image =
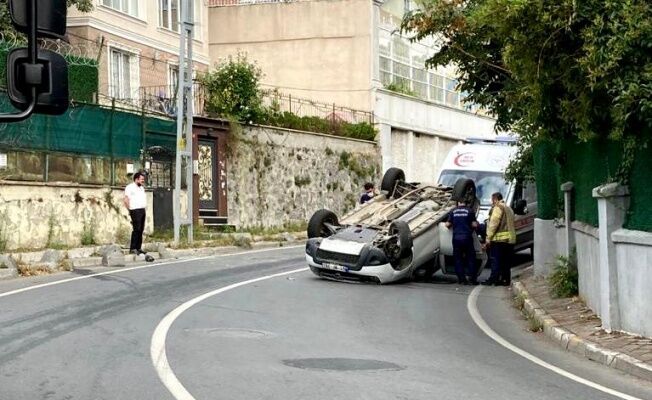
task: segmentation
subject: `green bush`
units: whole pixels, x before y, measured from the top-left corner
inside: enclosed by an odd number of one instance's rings
[[[305,116],[301,117],[289,112],[273,112],[267,109],[259,122],[268,125],[290,129],[321,133],[330,134],[339,136],[371,141],[375,140],[376,132],[372,124],[366,122],[354,124],[346,122],[335,122],[322,118],[314,116]]]
[[[216,69],[200,76],[199,80],[206,91],[205,111],[210,115],[227,118],[231,118],[243,123],[260,123],[263,108],[262,103],[262,94],[259,88],[259,82],[262,75],[261,69],[256,65],[248,61],[246,55],[239,53],[235,58],[230,57],[224,62],[217,65]]]
[[[552,295],[556,297],[571,297],[578,294],[578,271],[574,255],[569,256],[571,257],[558,256],[553,272],[548,279]]]

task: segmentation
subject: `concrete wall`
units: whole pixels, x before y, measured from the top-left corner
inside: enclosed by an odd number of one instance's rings
[[[622,229],[612,233],[612,239],[616,245],[618,284],[618,299],[621,330],[638,334],[648,337],[652,337],[652,285],[652,276],[650,269],[652,262],[652,233]]]
[[[435,182],[438,176],[445,158],[452,147],[461,142],[436,135],[426,134],[419,132],[407,131],[396,129],[391,129],[391,137],[387,140],[381,140],[381,144],[391,149],[383,155],[383,171],[391,167],[398,167],[405,171],[407,180],[417,182]]]
[[[47,243],[69,247],[77,247],[81,245],[81,240],[84,229],[91,229],[96,243],[101,244],[115,243],[128,244],[131,233],[131,219],[123,203],[124,188],[116,188],[55,182],[47,183],[0,181],[0,241],[7,240],[7,250],[24,249],[40,249],[46,247]],[[147,191],[147,201],[145,235],[153,233],[153,197],[151,191]],[[186,214],[187,198],[185,190],[181,194],[181,213]]]
[[[377,123],[390,123],[394,128],[441,136],[455,140],[470,137],[480,137],[491,138],[495,136],[494,131],[495,120],[489,118],[431,102],[385,90],[380,88],[376,93],[375,100],[375,115]]]
[[[375,143],[310,133],[264,127],[245,127],[230,146],[230,157],[227,162],[228,184],[228,203],[229,223],[242,227],[259,226],[267,227],[281,225],[287,222],[306,222],[317,209],[326,208],[340,215],[354,207],[357,203],[366,181],[371,181],[379,185],[381,171],[379,150]]]
[[[1,182],[0,187],[0,231],[7,231],[7,249],[28,248],[43,248],[48,241],[71,247],[80,245],[84,224],[93,226],[94,237],[98,243],[109,243],[116,242],[117,238],[131,233],[131,221],[127,211],[123,204],[123,189],[52,183],[45,184],[21,182]],[[151,232],[153,225],[151,192],[148,193],[146,232]]]
[[[210,59],[214,63],[230,55],[235,55],[240,51],[248,53],[249,58],[257,62],[265,75],[261,82],[277,87],[283,92],[295,96],[362,110],[371,110],[372,32],[372,2],[368,0],[317,0],[305,2],[262,4],[209,8]]]
[[[600,255],[599,250],[598,229],[586,224],[579,222],[573,222],[572,226],[576,245],[579,279],[579,291],[580,295],[589,307],[599,315],[601,314],[600,294],[601,290],[599,264]],[[559,246],[561,250],[562,245],[560,241]]]
[[[622,331],[652,338],[652,275],[649,270],[652,259],[652,233],[623,229],[621,228],[627,208],[627,189],[613,184],[608,184],[594,189],[593,194],[598,200],[600,224],[598,228],[576,221],[572,222],[572,233],[576,249],[579,278],[579,295],[586,303],[602,320],[602,327],[609,331]],[[552,221],[535,220],[535,271],[543,271],[544,276],[550,272],[550,268],[544,268],[540,265],[542,258],[554,259],[554,254],[564,254],[566,246],[562,227],[554,225]]]

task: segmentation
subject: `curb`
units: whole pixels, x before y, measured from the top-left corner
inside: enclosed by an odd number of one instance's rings
[[[584,339],[564,328],[532,299],[522,283],[518,281],[512,281],[512,287],[514,295],[521,295],[524,299],[524,310],[543,326],[543,333],[550,339],[559,344],[563,349],[583,356],[589,359],[604,365],[652,382],[652,365],[620,352],[605,349],[599,346],[595,343]]]

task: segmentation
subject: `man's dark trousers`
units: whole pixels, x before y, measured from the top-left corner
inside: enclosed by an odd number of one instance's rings
[[[491,242],[491,246],[490,250],[491,256],[491,275],[489,280],[496,283],[511,284],[511,271],[514,245],[506,242]]]
[[[132,231],[130,247],[130,251],[135,250],[141,250],[143,233],[145,224],[146,210],[144,208],[140,209],[129,210],[132,221],[132,225],[133,229]]]
[[[476,260],[474,243],[472,237],[466,238],[453,238],[453,254],[455,262],[455,271],[459,282],[466,282],[466,275],[470,276],[470,281],[475,282],[477,274],[476,269]]]

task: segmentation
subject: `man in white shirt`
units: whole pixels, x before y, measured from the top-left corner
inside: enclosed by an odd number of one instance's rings
[[[124,203],[129,211],[131,217],[133,229],[131,237],[130,252],[139,255],[144,255],[149,262],[154,260],[142,250],[142,240],[145,223],[146,211],[146,196],[144,187],[145,177],[143,173],[136,172],[133,177],[134,182],[128,185],[125,189]]]

